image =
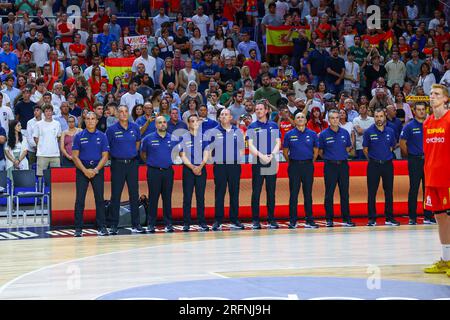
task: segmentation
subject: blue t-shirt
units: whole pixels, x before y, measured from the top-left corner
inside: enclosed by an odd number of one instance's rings
[[[399,140],[403,125],[402,124],[401,120],[397,118],[395,118],[392,120],[387,119],[386,121],[386,125],[392,129],[393,129],[395,134],[396,142],[400,141]]]
[[[111,34],[106,35],[102,33],[98,35],[97,40],[97,44],[100,44],[99,48],[99,52],[100,56],[106,57],[111,50],[111,42],[115,41],[119,41],[118,40],[115,35],[110,33]]]
[[[406,140],[406,143],[409,155],[420,156],[424,155],[423,150],[423,123],[421,123],[415,119],[414,119],[407,124],[406,124],[401,133],[400,139]]]
[[[393,129],[387,126],[381,132],[374,124],[367,129],[364,133],[363,138],[363,148],[368,148],[368,154],[370,159],[384,161],[393,160],[393,154],[391,148],[394,148],[396,144],[396,138],[395,133]]]
[[[349,134],[347,130],[340,128],[336,132],[329,127],[320,133],[319,138],[319,149],[323,150],[323,157],[325,160],[338,161],[348,160],[348,153],[346,148],[351,147],[351,139]]]
[[[128,124],[128,128],[124,129],[119,121],[106,130],[106,134],[110,147],[110,153],[112,158],[123,159],[132,159],[136,158],[138,154],[138,150],[136,148],[136,143],[141,141],[141,136],[139,127],[137,124],[130,122]]]
[[[188,132],[181,137],[181,141],[178,146],[180,152],[184,152],[186,156],[193,165],[200,165],[203,160],[203,151],[208,147],[209,142],[204,139],[203,135],[199,131],[195,136]]]
[[[12,70],[16,73],[16,69],[19,64],[19,61],[17,55],[11,52],[8,54],[5,53],[5,52],[1,52],[3,53],[0,53],[0,63],[1,63],[5,62],[9,67]]]
[[[204,139],[209,143],[208,147],[212,154],[213,160],[215,164],[237,164],[241,162],[241,150],[245,150],[245,146],[244,135],[240,129],[233,125],[231,127],[228,131],[220,125],[216,126],[218,127],[209,130],[205,134]]]
[[[151,133],[156,132],[155,121],[152,121],[148,126],[146,130],[142,135],[142,139]],[[143,127],[147,121],[147,119],[145,115],[142,116],[136,119],[135,123],[138,125],[139,129]]]
[[[96,166],[102,158],[102,152],[109,152],[109,146],[107,138],[105,134],[97,129],[92,133],[85,129],[74,136],[72,150],[79,150],[79,158],[84,166],[89,165]]]
[[[289,148],[289,159],[294,160],[312,160],[314,156],[314,149],[319,147],[317,134],[313,131],[307,128],[302,132],[298,128],[294,128],[285,134],[283,144],[283,148]]]
[[[199,75],[200,73],[206,76],[212,76],[216,74],[218,72],[220,72],[220,68],[217,65],[213,64],[208,65],[205,63],[199,67],[198,70]],[[198,91],[202,94],[204,94],[204,91],[208,88],[209,80],[209,79],[205,81],[200,81],[199,87]]]
[[[261,122],[257,120],[248,126],[247,135],[247,140],[253,140],[253,143],[257,150],[264,154],[271,154],[276,144],[276,139],[281,139],[281,134],[277,124],[273,121]]]
[[[167,132],[164,138],[159,135],[158,132],[151,133],[142,140],[141,151],[146,153],[146,164],[149,166],[159,168],[164,168],[166,169],[173,165],[173,160],[177,155],[178,148],[173,153],[173,149],[177,146],[178,142],[178,138],[168,133]]]
[[[167,132],[171,134],[174,134],[179,137],[186,133],[186,132],[188,129],[188,128],[185,122],[179,120],[175,125],[170,119],[167,123]]]

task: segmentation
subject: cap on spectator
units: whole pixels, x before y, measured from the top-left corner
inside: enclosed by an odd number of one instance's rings
[[[33,22],[29,24],[31,25],[29,25],[30,27],[30,31],[32,29],[36,29],[37,28],[37,24]]]
[[[190,18],[186,18],[186,22],[192,22],[192,19]]]

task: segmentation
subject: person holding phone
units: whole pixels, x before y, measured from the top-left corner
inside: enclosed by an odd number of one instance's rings
[[[154,112],[153,106],[151,102],[148,101],[143,104],[144,115],[136,119],[136,123],[139,127],[142,138],[148,135],[156,130],[154,122],[156,115]]]

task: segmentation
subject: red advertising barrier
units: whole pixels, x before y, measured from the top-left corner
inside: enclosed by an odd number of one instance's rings
[[[75,168],[52,168],[51,179],[52,183],[51,188],[52,195],[51,208],[51,226],[72,226],[74,222],[75,185]],[[367,182],[366,177],[367,161],[350,161],[350,212],[352,216],[367,216]],[[394,215],[407,214],[407,196],[409,184],[407,161],[403,160],[394,161]],[[280,163],[277,178],[276,203],[275,216],[280,219],[287,219],[289,215],[289,189],[287,169],[287,163]],[[242,164],[239,217],[243,220],[251,220],[251,179],[252,173],[250,164]],[[323,162],[315,162],[313,194],[313,213],[315,217],[325,217],[324,200]],[[174,188],[172,198],[172,213],[174,221],[182,221],[182,165],[174,165]],[[214,219],[214,186],[213,165],[207,165],[208,180],[205,203],[206,207],[205,212],[206,218],[210,220]],[[95,222],[95,205],[92,192],[90,189],[86,198],[84,217],[85,224],[91,224]],[[139,168],[139,176],[140,194],[148,194],[146,178],[147,169],[144,165]],[[377,200],[377,214],[384,214],[384,195],[380,184]],[[105,199],[110,199],[110,171],[108,166],[105,170]],[[340,218],[339,193],[338,187],[335,193],[334,208],[335,216]],[[261,218],[266,217],[267,213],[265,192],[263,188],[261,199]],[[299,217],[304,216],[302,191],[300,192],[298,210]],[[192,214],[194,220],[196,216],[195,198],[192,203]],[[422,213],[421,196],[418,198],[418,213]],[[122,201],[126,201],[129,197],[126,188],[122,196]],[[158,211],[158,219],[162,219],[161,199]],[[224,202],[228,205],[228,195]],[[228,216],[228,208],[226,207],[225,211]]]

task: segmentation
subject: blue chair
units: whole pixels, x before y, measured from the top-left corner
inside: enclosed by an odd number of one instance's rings
[[[46,195],[41,191],[39,189],[36,180],[35,170],[16,170],[12,171],[13,177],[13,184],[12,201],[16,200],[16,217],[17,225],[19,225],[19,211],[20,208],[19,199],[34,198],[34,222],[36,222],[36,215],[37,199],[41,199],[41,219],[43,222],[44,208],[44,199]],[[29,188],[35,191],[16,191],[16,188]],[[23,211],[23,225],[25,225],[26,217],[26,211]]]
[[[10,186],[8,182],[7,176],[7,172],[5,171],[1,171],[0,174],[0,198],[6,198],[6,206],[7,220],[7,224],[11,224],[12,222],[11,197],[10,190]]]

